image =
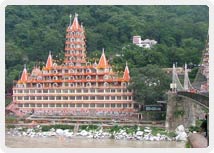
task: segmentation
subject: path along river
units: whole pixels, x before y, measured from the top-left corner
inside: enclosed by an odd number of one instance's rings
[[[144,141],[124,140],[104,139],[89,139],[78,137],[69,138],[51,137],[38,137],[34,138],[21,136],[16,136],[6,135],[5,138],[5,143],[7,147],[14,148],[184,148],[185,146],[185,142],[167,141]]]

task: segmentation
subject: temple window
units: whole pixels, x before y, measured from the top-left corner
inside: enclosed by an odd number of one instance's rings
[[[37,107],[42,107],[42,104],[37,104]]]
[[[105,96],[105,100],[109,100],[109,96]]]
[[[110,104],[105,104],[105,107],[110,107]]]
[[[18,104],[18,107],[23,107],[23,104]]]
[[[91,96],[90,99],[91,100],[95,100],[95,96]]]
[[[115,104],[111,104],[111,107],[114,108],[115,106]]]
[[[48,100],[48,96],[44,96],[43,99],[44,100]]]
[[[48,107],[48,104],[43,104],[43,107]]]
[[[35,100],[35,96],[30,96],[30,100]]]
[[[104,107],[104,104],[96,104],[98,108],[99,107]]]
[[[75,100],[75,96],[70,96],[70,100]]]
[[[104,96],[97,96],[97,100],[104,100]]]
[[[37,93],[42,93],[42,90],[37,90]]]
[[[39,96],[38,95],[37,100],[42,100],[42,98],[43,97]]]
[[[29,100],[29,97],[28,96],[24,96],[24,100]]]
[[[117,104],[117,107],[121,107],[121,104]]]
[[[29,107],[29,104],[27,103],[23,105],[25,106],[23,107]]]
[[[30,104],[30,107],[35,107],[35,104]]]
[[[55,100],[55,97],[53,96],[49,96],[49,100]]]
[[[49,104],[50,107],[55,107],[55,104]]]
[[[123,107],[126,108],[127,108],[127,104],[123,104]]]
[[[48,89],[43,89],[43,93],[48,93]]]
[[[82,107],[82,104],[77,104],[76,103],[77,107]]]
[[[61,104],[56,104],[56,107],[61,107]]]
[[[68,104],[63,104],[63,107],[68,107]]]
[[[56,96],[56,100],[61,100],[61,96]]]
[[[70,104],[70,107],[75,107],[75,104]]]
[[[24,93],[29,93],[29,90],[24,90]]]
[[[68,100],[68,97],[67,96],[63,96],[63,100]]]
[[[83,100],[88,100],[90,98],[87,96],[83,96]]]
[[[89,106],[89,104],[83,104],[83,107],[88,108]]]
[[[50,93],[55,93],[55,90],[54,89],[50,89],[49,92]]]
[[[90,107],[95,107],[95,104],[90,104]]]

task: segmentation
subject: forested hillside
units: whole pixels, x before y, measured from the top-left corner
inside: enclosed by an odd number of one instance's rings
[[[20,73],[23,69],[23,65],[27,63],[27,67],[31,72],[31,68],[36,64],[41,66],[45,64],[49,52],[51,50],[55,59],[61,59],[63,54],[65,37],[65,30],[69,23],[69,13],[74,14],[75,12],[79,14],[79,21],[83,23],[86,31],[87,45],[87,54],[93,61],[100,56],[102,48],[105,48],[107,56],[115,69],[118,71],[124,70],[125,61],[128,61],[130,68],[142,67],[148,64],[156,64],[162,67],[171,67],[173,62],[177,62],[178,66],[182,66],[186,61],[189,64],[199,64],[202,52],[207,37],[209,12],[208,7],[204,6],[6,6],[6,44],[5,48],[6,58],[6,90],[12,87],[12,80],[18,80]],[[150,50],[140,48],[136,46],[132,45],[132,35],[139,35],[144,39],[148,38],[157,40],[159,44]],[[115,56],[116,53],[125,55],[120,57]]]

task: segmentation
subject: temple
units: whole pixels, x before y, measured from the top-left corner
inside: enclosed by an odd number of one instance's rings
[[[31,73],[28,73],[26,66],[25,66],[20,79],[17,82],[13,88],[13,102],[6,108],[19,116],[28,114],[43,115],[74,115],[97,116],[131,116],[135,112],[132,91],[126,88],[129,84],[130,78],[128,64],[126,63],[123,76],[120,77],[117,73],[113,72],[112,68],[106,57],[104,49],[102,50],[102,54],[98,63],[91,63],[86,61],[86,44],[85,31],[83,25],[79,23],[77,14],[75,14],[73,21],[70,15],[70,23],[66,30],[66,36],[64,57],[64,61],[61,65],[56,64],[50,51],[49,53],[46,64],[42,69],[36,66],[33,69]]]

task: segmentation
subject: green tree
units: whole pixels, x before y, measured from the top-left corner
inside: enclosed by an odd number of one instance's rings
[[[134,91],[134,100],[142,104],[152,104],[156,103],[157,100],[163,100],[165,92],[169,89],[170,79],[170,78],[161,68],[156,65],[147,65],[146,67],[140,68],[136,68],[131,71],[131,74],[132,78],[131,83],[129,87],[131,89]]]

